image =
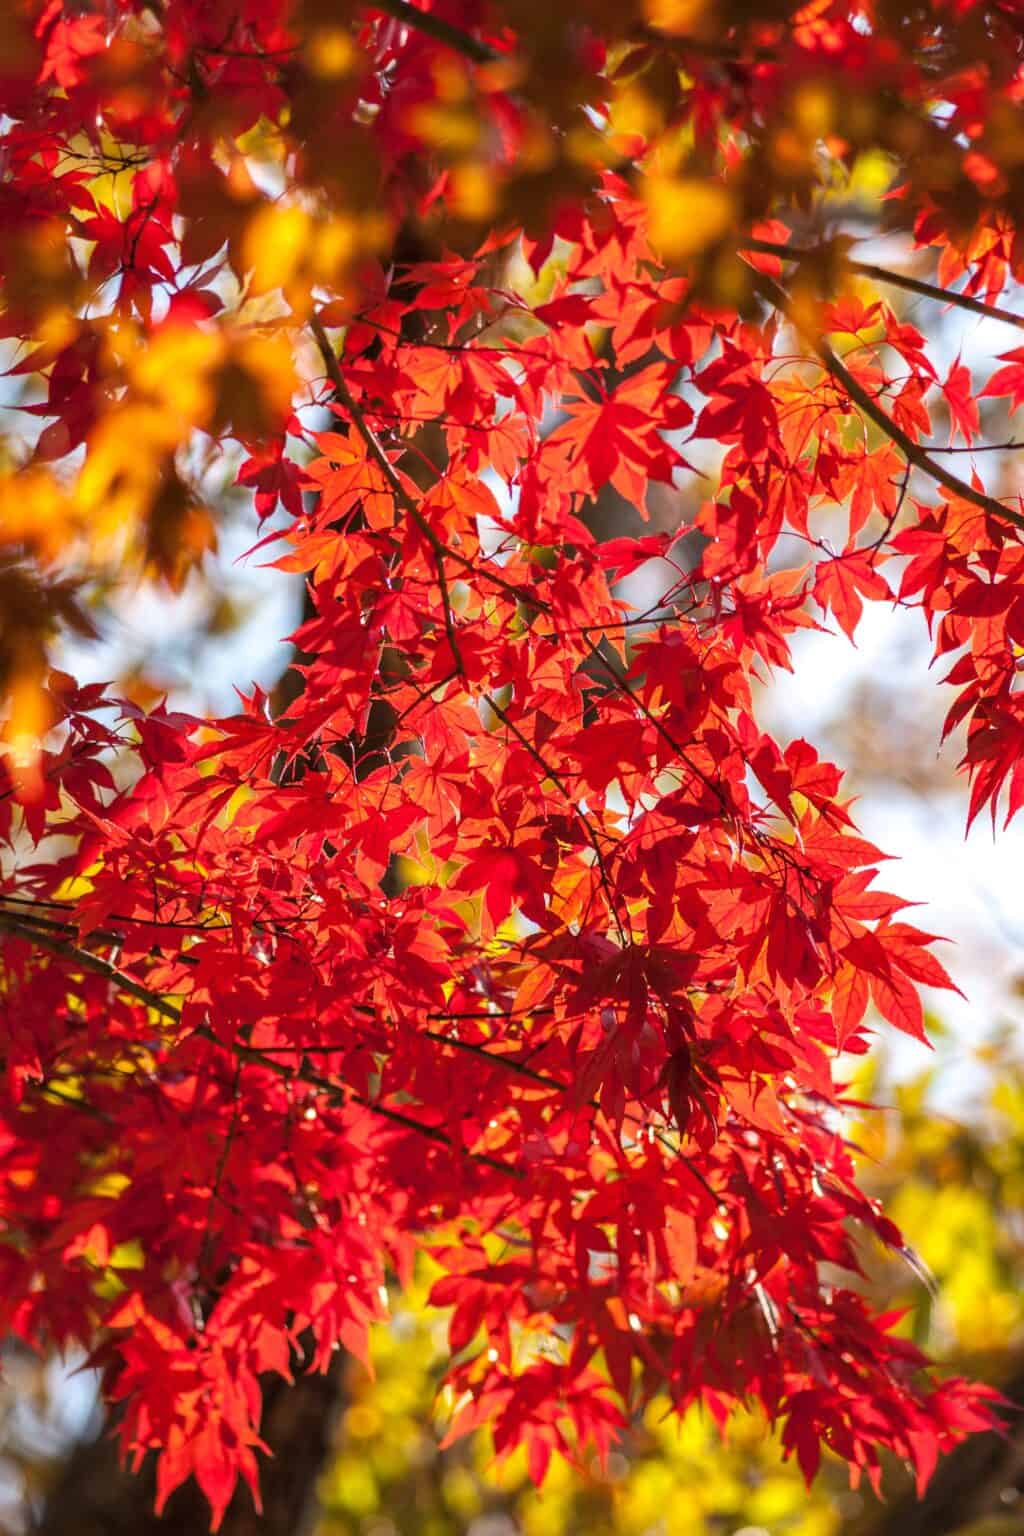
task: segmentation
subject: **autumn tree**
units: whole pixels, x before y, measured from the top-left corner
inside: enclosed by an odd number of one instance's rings
[[[357,1354],[421,1249],[440,1270],[431,1304],[449,1309],[451,1436],[488,1422],[499,1456],[522,1447],[536,1481],[554,1458],[604,1453],[645,1404],[760,1405],[809,1477],[824,1445],[875,1482],[886,1450],[928,1479],[938,1455],[989,1420],[989,1392],[940,1374],[855,1287],[864,1235],[902,1251],[901,1232],[862,1189],[843,1133],[844,1055],[864,1052],[878,1023],[922,1036],[921,986],[951,986],[930,938],[874,880],[882,853],[855,830],[837,769],[802,738],[780,745],[759,724],[751,684],[790,664],[793,635],[829,623],[854,637],[866,602],[921,610],[951,694],[946,729],[962,736],[969,815],[1013,816],[1024,796],[1024,713],[1016,681],[1024,631],[1024,510],[998,474],[1024,384],[1024,349],[1012,347],[1024,136],[1024,9],[1015,0],[578,4],[309,0],[16,0],[3,14],[3,325],[12,407],[0,498],[4,1057],[0,1275],[4,1328],[28,1342],[90,1348],[131,1464],[155,1454],[157,1504],[193,1473],[219,1519],[240,1477],[256,1489],[267,1380],[328,1369],[337,1348]],[[179,589],[216,540],[218,492],[231,479],[252,497],[252,543],[309,592],[284,711],[240,677],[237,710],[209,719],[77,681],[58,665],[61,637],[92,630],[97,603],[131,572]],[[656,519],[650,533],[599,539],[594,506],[609,495]],[[999,356],[964,354],[981,320]],[[911,324],[893,301],[909,291],[929,319]],[[649,595],[630,606],[620,584],[637,574]]]

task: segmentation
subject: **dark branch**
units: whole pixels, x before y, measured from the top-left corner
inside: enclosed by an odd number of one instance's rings
[[[947,289],[893,269],[844,257],[843,264],[848,271],[884,284],[897,287],[937,302],[961,308],[984,318],[993,319],[1024,330],[1024,317],[1001,307],[988,304],[969,295]],[[825,254],[825,248],[794,247],[787,244],[749,237],[742,240],[741,249],[755,253],[775,255],[788,262],[811,262]]]
[[[374,0],[372,9],[383,12],[402,22],[406,25],[448,46],[477,63],[493,62],[502,56],[496,50],[434,14],[422,11],[407,0]]]
[[[69,939],[56,937],[52,932],[0,911],[0,931],[10,932],[28,942],[59,957],[71,960],[79,967],[104,977],[115,984],[119,989],[170,1021],[180,1023],[180,1008],[161,995],[135,981],[111,962],[76,945]]]
[[[762,278],[757,285],[759,292],[793,324],[798,333],[843,391],[901,452],[908,463],[958,497],[999,520],[1024,529],[1024,516],[959,477],[932,458],[927,451],[913,440],[855,378],[825,340],[796,317],[785,293],[774,281]]]
[[[236,1059],[260,1066],[283,1078],[298,1078],[314,1087],[339,1106],[350,1101],[378,1116],[455,1151],[453,1140],[442,1130],[419,1121],[412,1116],[373,1102],[316,1073],[305,1062],[296,1070],[241,1042],[224,1043],[209,1026],[198,1025],[192,1033],[231,1053]],[[6,931],[83,969],[105,977],[125,993],[175,1024],[181,1025],[180,1008],[165,997],[137,982],[104,958],[51,933],[0,911],[0,932]],[[467,1151],[466,1155],[473,1161],[516,1178],[524,1176],[519,1168],[486,1154]]]
[[[309,323],[337,398],[347,413],[370,453],[390,485],[396,500],[428,542],[432,550],[442,602],[444,627],[457,675],[464,676],[465,671],[458,645],[445,565],[445,555],[450,553],[428,522],[396,472],[376,434],[352,395],[321,321],[314,314]]]

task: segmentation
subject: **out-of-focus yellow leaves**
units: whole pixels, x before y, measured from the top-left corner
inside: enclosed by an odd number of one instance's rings
[[[1024,1199],[1024,1070],[1006,1040],[997,1037],[979,1055],[991,1075],[988,1092],[967,1121],[935,1110],[943,1089],[941,1073],[927,1072],[890,1090],[890,1113],[867,1118],[853,1132],[866,1175],[875,1179],[885,1207],[936,1281],[936,1296],[929,1309],[918,1309],[914,1326],[916,1339],[944,1357],[963,1355],[995,1361],[1016,1351],[1024,1337],[1024,1243],[1013,1215]],[[921,1300],[921,1282],[898,1256],[889,1255],[881,1283],[896,1301]]]
[[[668,261],[684,260],[697,256],[724,237],[732,224],[735,212],[732,196],[724,185],[692,177],[653,174],[645,180],[644,189],[649,215],[649,231],[652,244],[661,256]]]
[[[910,1175],[888,1200],[890,1213],[935,1276],[939,1287],[940,1323],[951,1329],[959,1347],[969,1352],[996,1352],[1024,1325],[1024,1301],[1019,1294],[1019,1275],[1008,1270],[1002,1246],[1001,1219],[987,1192],[960,1181],[934,1187],[925,1177],[928,1152],[917,1142],[916,1156],[920,1158],[918,1176]]]
[[[341,26],[325,24],[314,29],[305,37],[304,54],[307,62],[313,73],[327,80],[338,80],[356,67],[359,59],[359,52],[349,32]]]
[[[1018,166],[1024,163],[1024,120],[1019,112],[1006,100],[995,96],[988,110],[983,141],[986,152],[1000,165],[1007,168]]]
[[[92,543],[99,548],[119,529],[128,532],[143,517],[160,484],[163,463],[178,441],[167,420],[155,406],[132,404],[105,417],[89,439],[86,460],[75,487],[75,500],[85,519],[90,521]]]
[[[55,355],[60,350],[73,342],[82,329],[82,323],[67,306],[55,305],[40,319],[36,334],[40,345]]]
[[[125,402],[105,414],[89,437],[85,461],[75,486],[75,499],[95,543],[119,533],[131,533],[148,512],[166,478],[167,460],[195,429],[209,425],[216,399],[215,373],[226,352],[224,336],[189,325],[167,325],[126,359],[127,396]]]
[[[72,307],[81,288],[81,279],[73,262],[63,226],[57,219],[40,219],[29,224],[7,230],[4,235],[4,301],[8,313],[36,325],[56,306]]]
[[[96,633],[78,601],[74,583],[41,574],[33,565],[15,558],[0,565],[0,698],[3,702],[0,718],[0,740],[14,770],[22,796],[33,799],[42,788],[37,765],[42,741],[54,719],[54,706],[46,685],[50,676],[47,653],[52,636],[61,628],[89,638]]]
[[[380,1411],[372,1401],[354,1403],[345,1416],[345,1431],[355,1439],[363,1439],[371,1437],[378,1433],[382,1424]]]
[[[209,510],[195,503],[188,488],[176,473],[172,465],[151,505],[146,521],[146,567],[162,578],[173,591],[180,591],[189,573],[201,560],[206,553],[216,548],[216,530]]]
[[[876,150],[871,150],[858,155],[850,171],[845,194],[870,207],[879,206],[892,185],[895,172],[894,162],[885,154]]]
[[[0,476],[0,543],[9,547],[29,547],[44,562],[57,561],[73,529],[72,511],[66,492],[49,470],[40,466],[33,466],[24,470]]]
[[[444,154],[455,155],[471,152],[479,144],[481,136],[481,124],[469,105],[459,103],[433,102],[418,106],[411,115],[413,130]]]
[[[663,127],[663,115],[650,94],[639,85],[631,84],[620,89],[613,96],[609,113],[609,137],[613,143],[634,137],[644,141],[652,139]]]
[[[992,1096],[992,1105],[1009,1123],[1015,1135],[1024,1139],[1024,1081],[1004,1078],[995,1085]]]
[[[320,1497],[326,1506],[356,1517],[367,1515],[379,1508],[380,1502],[378,1487],[371,1463],[362,1457],[341,1455],[335,1460],[321,1486]]]
[[[0,741],[16,766],[24,790],[52,715],[45,689],[52,643],[61,632],[93,637],[94,628],[75,592],[79,586],[91,597],[145,576],[177,592],[218,543],[215,515],[188,473],[196,461],[197,433],[254,443],[283,432],[296,390],[294,331],[287,335],[274,315],[255,316],[252,303],[230,323],[213,323],[202,303],[180,315],[172,313],[145,338],[133,322],[78,321],[65,306],[51,306],[40,326],[39,367],[42,374],[82,337],[82,354],[96,370],[98,412],[85,434],[83,458],[72,460],[52,440],[46,441],[46,461],[0,471]]]
[[[314,302],[312,290],[316,285],[342,286],[347,270],[359,259],[384,247],[390,235],[390,223],[382,212],[363,211],[356,215],[337,209],[326,215],[315,214],[296,204],[263,204],[248,218],[241,243],[241,260],[256,294],[280,290],[297,317],[308,315]]]
[[[836,101],[833,89],[821,82],[809,81],[801,84],[793,94],[790,103],[790,114],[797,129],[807,140],[816,140],[830,132],[836,120]]]
[[[93,557],[118,556],[130,567],[132,539],[138,539],[141,569],[179,590],[190,569],[217,544],[213,518],[176,469],[175,456],[198,430],[254,439],[281,429],[295,388],[292,348],[281,335],[209,330],[190,324],[170,324],[158,330],[146,347],[129,353],[123,363],[125,399],[102,416],[87,440],[85,460],[71,494],[80,536],[87,538]],[[35,496],[50,499],[57,538],[67,539],[69,518],[58,491],[41,478]]]
[[[497,204],[498,186],[492,171],[481,162],[466,161],[454,167],[450,177],[450,185],[453,207],[461,217],[470,222],[483,222],[492,216]]]
[[[40,790],[39,759],[42,740],[53,721],[52,705],[45,690],[45,671],[38,665],[15,663],[9,688],[7,717],[3,726],[2,736],[21,793],[25,798],[34,799]]]
[[[296,385],[293,349],[281,333],[266,332],[258,335],[235,334],[229,338],[230,344],[216,378],[217,397],[213,425],[214,431],[227,431],[244,440],[255,440],[281,430],[289,410]]]
[[[648,24],[662,32],[685,36],[699,35],[708,10],[713,9],[709,0],[645,0],[644,11]]]
[[[253,287],[258,291],[282,288],[291,282],[304,258],[310,239],[312,218],[298,206],[262,205],[250,218],[246,226],[242,247],[244,264],[251,271]]]
[[[483,1505],[483,1492],[478,1480],[474,1478],[469,1470],[462,1466],[454,1466],[444,1476],[442,1487],[444,1501],[457,1517],[467,1522],[479,1513]]]
[[[227,341],[221,333],[191,325],[164,325],[132,358],[129,370],[129,387],[170,417],[166,430],[176,438],[186,428],[206,422],[212,411],[214,397],[212,374],[225,355]]]

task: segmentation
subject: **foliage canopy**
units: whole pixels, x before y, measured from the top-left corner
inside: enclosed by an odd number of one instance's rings
[[[921,986],[951,986],[926,934],[874,882],[882,853],[855,831],[836,769],[801,738],[782,747],[758,724],[754,683],[791,663],[792,636],[832,619],[851,639],[870,601],[922,610],[952,693],[946,730],[964,732],[971,817],[1024,801],[1022,510],[986,458],[1024,394],[1024,348],[1012,346],[1024,168],[1024,6],[1017,1],[572,4],[310,0],[14,0],[1,21],[4,334],[14,410],[0,492],[4,1024],[0,1277],[4,1325],[29,1339],[90,1342],[130,1455],[158,1452],[160,1499],[193,1472],[219,1515],[241,1476],[256,1486],[261,1375],[323,1366],[337,1345],[357,1353],[419,1247],[441,1268],[431,1302],[450,1309],[452,1436],[489,1422],[499,1454],[523,1445],[538,1481],[555,1454],[605,1453],[622,1423],[659,1395],[675,1410],[758,1401],[810,1477],[823,1444],[874,1480],[887,1449],[928,1477],[938,1454],[987,1419],[986,1390],[928,1374],[919,1351],[852,1288],[865,1236],[903,1253],[901,1233],[860,1188],[842,1128],[841,1054],[864,1052],[877,1019],[922,1038]],[[131,568],[179,589],[216,539],[216,489],[227,477],[249,492],[276,565],[307,580],[309,614],[293,636],[300,682],[281,711],[257,688],[218,720],[138,704],[54,668],[54,641],[93,628],[92,608],[115,575]],[[1010,341],[970,362],[937,322],[947,306]],[[653,514],[649,532],[599,539],[598,502]],[[864,260],[856,240],[885,233],[913,269]],[[892,305],[908,289],[934,319],[921,330]],[[618,584],[639,572],[649,600],[631,608]]]

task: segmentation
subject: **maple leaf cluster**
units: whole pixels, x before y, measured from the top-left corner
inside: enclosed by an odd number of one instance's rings
[[[1019,326],[995,301],[1022,263],[1012,214],[1019,199],[1023,12],[1017,4],[744,6],[494,7],[111,0],[104,8],[24,2],[4,20],[4,337],[38,431],[0,486],[6,746],[1,771],[4,1086],[0,1098],[2,1324],[33,1343],[88,1344],[132,1459],[157,1452],[159,1501],[193,1473],[220,1517],[240,1477],[257,1488],[261,1378],[356,1352],[421,1248],[442,1266],[432,1304],[450,1309],[452,1435],[489,1423],[500,1455],[522,1446],[538,1481],[553,1456],[599,1451],[650,1397],[727,1415],[757,1398],[810,1477],[824,1445],[876,1482],[887,1450],[927,1478],[939,1453],[989,1420],[986,1389],[932,1376],[892,1316],[874,1317],[854,1287],[865,1242],[903,1250],[900,1232],[859,1189],[843,1128],[842,1054],[864,1052],[879,1020],[922,1040],[921,988],[953,985],[903,901],[874,884],[882,853],[856,832],[837,770],[801,739],[782,747],[758,724],[755,685],[792,662],[792,637],[832,619],[851,638],[869,601],[922,609],[956,691],[947,729],[965,728],[972,815],[1024,801],[1022,509],[948,467],[932,418],[964,453],[983,435],[978,401],[1024,397],[1020,351],[978,382],[869,286],[884,281]],[[52,668],[53,635],[90,626],[85,598],[109,567],[141,566],[179,587],[213,541],[211,465],[251,495],[276,566],[306,580],[308,612],[290,639],[300,682],[282,711],[255,688],[223,719],[143,707]],[[858,263],[821,193],[822,159],[847,178],[872,154],[893,164],[893,218],[939,257],[938,284]],[[609,499],[674,513],[640,537],[597,538],[594,506]],[[661,571],[650,606],[631,609],[617,583]]]

